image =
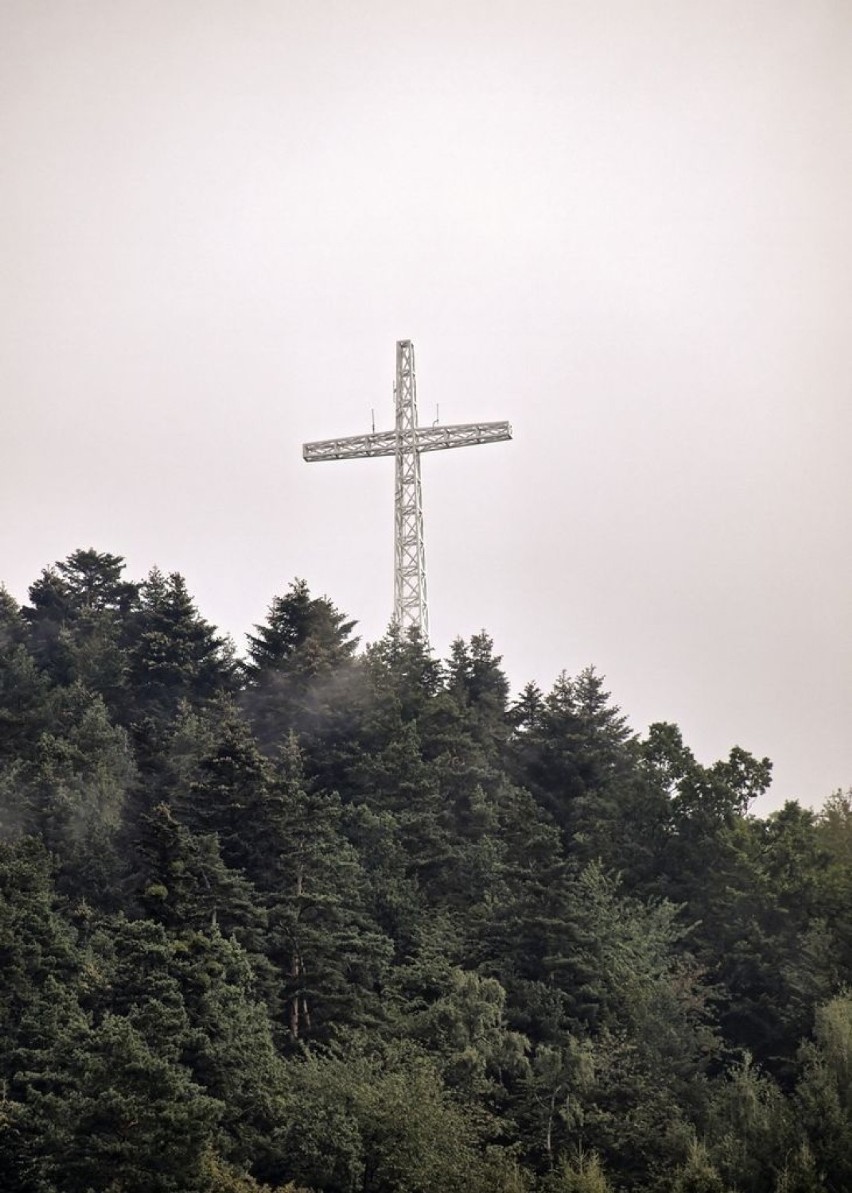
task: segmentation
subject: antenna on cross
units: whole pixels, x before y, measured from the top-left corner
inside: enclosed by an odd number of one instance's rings
[[[394,622],[402,629],[417,628],[427,646],[429,641],[420,462],[421,453],[509,440],[513,436],[509,422],[495,422],[439,426],[439,406],[432,427],[418,427],[413,343],[404,339],[396,344],[396,369],[394,389],[395,430],[376,433],[374,410],[371,434],[303,444],[303,458],[308,462],[387,456],[395,456],[395,527]]]

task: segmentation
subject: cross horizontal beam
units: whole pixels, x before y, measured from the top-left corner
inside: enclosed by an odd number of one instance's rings
[[[415,432],[414,450],[420,453],[503,441],[512,439],[512,427],[507,421],[443,426],[419,427]],[[398,448],[397,434],[394,430],[358,436],[311,442],[303,445],[303,457],[307,462],[388,456],[396,456]],[[406,440],[403,448],[409,451],[410,445]]]

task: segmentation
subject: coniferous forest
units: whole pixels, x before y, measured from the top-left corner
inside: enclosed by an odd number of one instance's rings
[[[275,598],[242,657],[201,615],[180,574],[128,581],[121,557],[83,549],[40,574],[23,607],[0,591],[0,1181],[4,1193],[600,1193],[850,1193],[852,1166],[852,797],[837,792],[816,812],[792,803],[762,820],[748,810],[770,782],[770,763],[736,747],[715,765],[700,765],[674,724],[657,724],[638,738],[592,668],[513,696],[488,635],[457,641],[444,662],[395,629],[371,646],[359,644],[352,621],[299,580]]]

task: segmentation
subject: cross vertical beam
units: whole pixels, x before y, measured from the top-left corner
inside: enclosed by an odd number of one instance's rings
[[[303,458],[308,462],[389,456],[395,456],[395,484],[394,621],[402,629],[417,628],[428,646],[429,636],[420,461],[420,456],[426,452],[498,442],[513,438],[509,422],[496,422],[420,427],[417,422],[416,388],[413,343],[405,339],[396,344],[395,405],[395,429],[388,431],[303,444]]]
[[[395,540],[394,603],[394,621],[402,628],[418,626],[425,643],[429,638],[420,456],[417,447],[417,419],[416,386],[413,344],[409,341],[398,341],[396,347],[395,409]]]

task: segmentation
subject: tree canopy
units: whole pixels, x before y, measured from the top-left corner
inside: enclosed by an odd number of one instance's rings
[[[127,580],[122,557],[87,548],[43,570],[23,607],[0,589],[0,1186],[9,1193],[691,1193],[849,1193],[852,1176],[852,793],[833,792],[819,811],[791,802],[763,819],[750,810],[771,779],[771,763],[734,744],[725,759],[703,766],[671,723],[636,734],[594,667],[514,694],[485,630],[437,659],[417,634],[392,626],[381,640],[362,648],[352,620],[299,579],[270,601],[267,617],[248,634],[245,658],[202,616],[180,573]]]

